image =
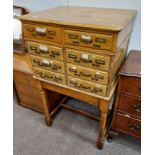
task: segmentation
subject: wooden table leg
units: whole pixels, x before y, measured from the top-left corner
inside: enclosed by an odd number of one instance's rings
[[[51,126],[52,122],[52,116],[50,115],[49,106],[49,102],[47,97],[46,90],[44,89],[42,89],[40,93],[41,99],[43,104],[45,117],[45,121],[47,126]]]
[[[97,147],[98,149],[102,149],[104,144],[104,139],[106,130],[105,127],[107,116],[109,104],[109,101],[101,100],[100,103],[101,119],[100,117],[100,126],[98,138],[97,143]]]

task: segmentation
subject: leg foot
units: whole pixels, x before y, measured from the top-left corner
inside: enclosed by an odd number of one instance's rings
[[[118,134],[118,133],[111,131],[109,131],[107,136],[107,140],[108,142],[112,142],[113,138],[113,136],[119,135]]]
[[[49,119],[45,118],[45,122],[48,127],[50,127],[52,124],[52,119]]]
[[[110,144],[112,141],[112,136],[110,135],[108,135],[107,140]]]
[[[97,142],[97,148],[100,150],[104,149],[103,148],[103,143],[101,142]]]

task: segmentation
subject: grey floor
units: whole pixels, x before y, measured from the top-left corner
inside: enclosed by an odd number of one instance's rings
[[[129,136],[122,135],[115,137],[112,143],[105,142],[104,149],[100,150],[96,149],[96,142],[98,134],[99,123],[74,113],[65,110],[61,110],[56,117],[51,127],[47,127],[44,122],[44,116],[41,114],[17,105],[15,98],[14,100],[14,155],[140,155],[140,142]],[[69,102],[74,104],[80,101],[77,100],[70,100]]]

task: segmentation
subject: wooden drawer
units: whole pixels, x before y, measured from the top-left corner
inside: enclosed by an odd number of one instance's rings
[[[28,42],[28,50],[30,54],[34,54],[35,55],[44,57],[49,58],[51,58],[55,60],[63,61],[63,55],[62,48],[61,48],[54,46],[36,43],[34,42]]]
[[[20,92],[19,97],[21,102],[19,103],[22,105],[33,109],[39,111],[45,111],[43,109],[43,105],[41,100],[37,98],[31,97],[21,93]]]
[[[118,104],[117,110],[128,113],[131,115],[140,117],[141,115],[141,100],[137,98],[133,97],[130,96],[122,93],[120,96]]]
[[[21,93],[25,95],[29,96],[33,98],[33,97],[36,98],[41,99],[40,96],[40,91],[38,89],[25,85],[21,83],[15,82],[16,89],[19,95]]]
[[[130,134],[137,137],[140,137],[141,133],[141,121],[137,119],[134,119],[130,117],[123,115],[119,113],[117,113],[116,116],[114,124],[114,128],[115,128],[122,131],[123,132]]]
[[[67,62],[70,62],[75,64],[79,64],[84,66],[93,68],[99,70],[107,70],[105,71],[109,70],[110,62],[110,58],[109,56],[105,56],[97,55],[91,53],[78,51],[69,49],[67,49],[66,52],[66,56]]]
[[[112,49],[113,37],[112,35],[108,34],[101,34],[93,33],[83,32],[67,30],[64,30],[64,42],[67,44],[82,46],[87,47],[99,49],[111,50]]]
[[[106,94],[106,86],[100,85],[101,84],[97,84],[90,82],[86,81],[71,77],[68,77],[68,85],[74,88],[85,91],[91,93],[102,96],[105,96]]]
[[[51,27],[51,26],[49,27],[44,25],[34,24],[33,25],[29,24],[23,24],[23,29],[24,37],[27,38],[40,41],[46,41],[61,42],[61,36],[60,29],[57,27]]]
[[[108,74],[107,72],[103,72],[95,70],[89,69],[85,67],[78,66],[70,64],[67,64],[67,71],[68,75],[72,76],[86,80],[89,80],[90,81],[99,83],[104,84],[106,85],[108,82]]]
[[[61,74],[52,72],[42,69],[34,67],[34,75],[37,77],[50,81],[61,84],[65,84],[65,76]]]
[[[59,61],[49,59],[36,56],[31,55],[31,59],[33,66],[39,67],[45,69],[56,72],[62,73],[66,72],[64,70],[64,63]]]
[[[34,79],[32,75],[27,74],[20,72],[16,71],[12,72],[14,73],[13,78],[15,82],[19,82],[29,86],[31,87],[38,88],[39,90],[40,86],[40,82],[38,80]]]
[[[132,77],[125,76],[121,76],[122,80],[122,91],[133,95],[140,96],[141,96],[141,79],[140,78]]]

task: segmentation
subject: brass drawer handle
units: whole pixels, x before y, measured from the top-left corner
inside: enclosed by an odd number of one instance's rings
[[[106,39],[100,38],[96,38],[95,41],[99,43],[106,43]]]
[[[36,74],[38,74],[41,78],[45,78],[52,79],[53,77],[54,76],[50,76],[46,74],[41,73],[43,72],[37,71],[36,70]]]
[[[56,51],[51,51],[53,55],[58,56],[60,55],[60,53]]]
[[[135,111],[140,112],[141,112],[141,106],[139,105],[134,105],[133,107]]]
[[[95,62],[96,64],[105,65],[105,61],[99,60],[95,60]]]
[[[104,77],[100,75],[95,75],[95,78],[100,79],[104,79]]]
[[[60,77],[55,76],[54,79],[54,81],[61,81],[63,79]]]
[[[91,74],[86,74],[82,72],[80,72],[80,76],[81,75],[85,77],[91,77]]]
[[[46,28],[38,27],[36,27],[36,32],[40,35],[46,35]]]
[[[52,74],[51,76],[46,74],[42,76],[44,77],[43,78],[53,79],[53,78]]]
[[[80,83],[80,87],[84,89],[91,89],[91,87],[87,87],[81,84]]]
[[[68,54],[68,58],[77,59],[77,56],[72,54]]]
[[[55,37],[56,33],[55,31],[54,31],[48,31],[48,35],[54,35]]]
[[[94,90],[97,92],[102,92],[102,89],[100,88],[96,88],[95,86]]]
[[[81,43],[77,41],[73,41],[73,44],[79,44]]]
[[[93,47],[96,48],[100,48],[101,46],[97,44],[93,44]]]
[[[27,31],[32,32],[34,32],[34,28],[27,28]]]
[[[141,129],[139,125],[136,126],[132,124],[128,124],[128,128],[133,131],[136,131]]]
[[[99,43],[106,43],[106,39],[102,38],[96,38],[95,41]]]
[[[92,43],[93,40],[92,39],[90,35],[82,35],[80,39],[81,42],[88,44],[88,43]]]
[[[36,71],[36,74],[41,76],[42,74],[42,72],[38,71]]]
[[[37,47],[30,46],[30,50],[32,50],[37,51]]]
[[[62,67],[58,65],[54,64],[51,66],[58,69],[61,69]]]
[[[67,35],[70,37],[68,38],[74,39],[78,39],[78,35],[72,34]]]
[[[80,61],[82,61],[86,63],[91,63],[92,61],[93,60],[82,58],[80,58]]]
[[[37,49],[37,47],[30,46],[30,50],[33,51],[35,51],[35,53],[40,54],[40,53]]]
[[[38,64],[39,63],[41,62],[38,60],[33,59],[33,62]]]

